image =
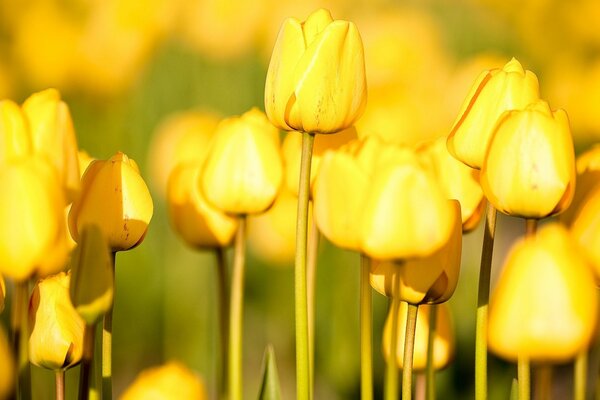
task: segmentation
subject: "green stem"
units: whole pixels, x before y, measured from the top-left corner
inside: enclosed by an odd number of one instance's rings
[[[65,396],[65,370],[60,369],[62,370],[57,370],[55,373],[55,382],[56,396],[56,400],[64,400]]]
[[[13,352],[17,355],[15,360],[17,373],[16,392],[16,399],[31,399],[31,379],[29,361],[28,315],[27,311],[29,302],[29,285],[27,280],[24,281],[15,283],[15,288],[12,307],[11,320],[13,339]]]
[[[530,400],[530,367],[529,360],[524,357],[518,357],[518,386],[519,400]]]
[[[574,370],[574,400],[585,400],[586,396],[587,366],[588,368],[588,355],[587,348],[578,354],[575,361]]]
[[[414,348],[416,326],[418,307],[418,305],[408,303],[407,308],[407,317],[405,338],[404,347],[403,367],[402,376],[402,400],[411,400],[412,396],[412,372]]]
[[[478,295],[478,302],[476,320],[475,366],[475,400],[483,400],[487,399],[487,338],[488,310],[490,287],[491,268],[493,255],[493,250],[496,222],[496,210],[492,204],[488,202],[486,212],[486,217],[480,268]]]
[[[361,359],[361,400],[372,400],[373,396],[372,357],[372,295],[369,276],[370,272],[370,260],[368,256],[361,254],[360,294],[360,337]]]
[[[398,368],[396,360],[398,348],[398,316],[400,301],[395,298],[391,298],[390,303],[391,323],[392,325],[390,339],[390,353],[386,361],[386,366],[384,386],[384,400],[397,400],[399,391],[398,380]]]
[[[295,317],[296,353],[297,396],[297,400],[312,400],[312,393],[310,386],[310,369],[308,317],[307,272],[307,239],[308,209],[310,185],[310,174],[314,134],[303,131],[302,136],[302,145],[301,164],[299,184],[297,217],[296,234],[296,249],[294,278],[295,282]]]
[[[86,325],[84,331],[82,360],[80,368],[79,389],[79,400],[85,400],[89,399],[91,380],[91,374],[93,358],[95,338],[95,325]]]
[[[313,374],[314,370],[314,336],[315,314],[315,293],[317,261],[320,234],[313,214],[311,218],[311,229],[308,236],[307,255],[307,296],[308,318],[309,348],[309,371],[311,371],[309,378],[309,393],[314,393],[314,378]]]
[[[228,281],[228,274],[224,248],[218,247],[215,251],[217,262],[217,280],[219,308],[218,311],[219,317],[219,325],[220,367],[217,373],[217,387],[219,392],[220,398],[225,398],[227,389],[226,379],[228,368],[228,354],[229,332],[229,296],[227,283]]]
[[[114,301],[113,299],[113,303],[109,309],[103,317],[102,342],[102,399],[107,400],[112,400],[112,333]],[[112,252],[112,257],[113,279],[115,279],[116,252]]]
[[[243,215],[239,217],[239,226],[236,234],[234,248],[234,255],[231,286],[230,312],[229,357],[228,374],[229,396],[229,400],[241,400],[243,395],[242,357],[243,321],[244,278],[245,260],[245,235],[246,217]]]
[[[539,400],[550,400],[551,398],[552,367],[549,365],[542,365],[537,368],[537,374],[535,387],[536,399]]]
[[[434,354],[434,341],[436,333],[436,330],[438,306],[434,304],[429,307],[429,327],[427,347],[427,355],[425,377],[426,375],[426,400],[435,400],[435,377]]]

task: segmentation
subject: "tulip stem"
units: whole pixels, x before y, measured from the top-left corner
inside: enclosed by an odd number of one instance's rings
[[[526,226],[526,236],[528,237],[535,236],[537,229],[537,224],[538,220],[536,219],[527,219],[525,220]]]
[[[217,374],[217,387],[219,392],[220,398],[225,398],[227,388],[226,383],[226,379],[228,368],[228,354],[229,332],[229,296],[227,283],[228,281],[228,274],[224,247],[218,247],[215,251],[217,262],[218,296],[219,302],[219,308],[218,312],[219,316],[220,358],[220,368]]]
[[[112,399],[112,329],[113,317],[114,299],[113,303],[103,318],[102,343],[102,399],[107,400]],[[116,252],[111,252],[112,257],[111,257],[113,272],[113,280],[115,277]]]
[[[585,400],[586,396],[586,391],[588,359],[588,353],[586,348],[577,355],[574,366],[574,400]]]
[[[90,325],[86,324],[84,330],[83,348],[82,359],[80,368],[79,389],[79,400],[86,400],[89,398],[91,379],[91,373],[94,349],[95,337],[95,325]]]
[[[31,379],[29,363],[28,316],[27,314],[29,299],[28,280],[24,281],[15,283],[15,288],[12,307],[11,320],[13,339],[13,353],[17,355],[15,361],[17,374],[16,399],[31,399]]]
[[[314,394],[314,378],[313,374],[314,370],[314,337],[315,315],[315,296],[316,274],[319,241],[320,235],[314,215],[311,218],[311,229],[309,233],[307,253],[307,296],[308,318],[309,342],[309,371],[311,371],[309,392]]]
[[[537,394],[536,398],[539,400],[551,400],[551,391],[552,371],[552,367],[549,365],[541,365],[537,370],[536,378],[535,391]]]
[[[398,369],[396,360],[398,348],[398,315],[400,303],[400,300],[392,297],[390,301],[389,311],[391,314],[391,325],[392,323],[390,339],[390,352],[386,360],[386,366],[384,388],[384,400],[398,400]]]
[[[418,306],[413,304],[408,303],[407,308],[407,317],[404,346],[402,379],[402,400],[411,400],[412,396],[412,369],[414,349],[415,336]]]
[[[486,212],[486,217],[482,251],[480,268],[476,322],[475,364],[475,400],[483,400],[487,399],[487,338],[488,310],[490,287],[490,282],[494,240],[496,224],[496,210],[492,204],[488,201]]]
[[[360,326],[361,360],[361,400],[372,400],[373,396],[372,359],[372,295],[370,283],[370,258],[364,254],[361,254],[360,296]]]
[[[297,395],[297,400],[312,400],[312,393],[310,386],[311,378],[309,348],[308,309],[307,280],[307,236],[309,193],[310,187],[310,174],[314,137],[314,133],[302,132],[302,141],[301,166],[300,172],[297,215],[295,269],[294,275],[295,285],[295,316]]]
[[[65,371],[63,370],[57,370],[55,374],[56,400],[64,400],[65,396]]]
[[[429,327],[427,347],[426,369],[425,373],[426,379],[426,400],[435,400],[435,378],[434,355],[434,346],[436,330],[438,306],[434,304],[429,307]]]
[[[243,395],[242,365],[243,313],[244,285],[245,251],[245,235],[246,215],[239,216],[239,224],[235,239],[234,248],[234,254],[231,286],[230,313],[229,356],[228,373],[229,395],[229,400],[241,400]]]
[[[518,386],[519,400],[530,400],[530,366],[529,359],[522,357],[518,357]]]

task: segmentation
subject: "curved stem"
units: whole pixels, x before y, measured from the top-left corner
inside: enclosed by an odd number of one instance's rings
[[[492,204],[488,202],[486,212],[486,218],[482,250],[479,280],[478,295],[478,302],[476,320],[475,366],[475,400],[483,400],[487,399],[487,338],[488,310],[490,287],[491,268],[493,255],[493,250],[496,222],[496,210]]]
[[[245,256],[245,234],[246,216],[240,216],[239,221],[239,225],[235,240],[234,249],[234,256],[231,286],[230,313],[229,358],[228,372],[229,395],[229,399],[234,400],[241,400],[243,395],[242,359],[243,319],[244,282]]]
[[[112,334],[114,299],[113,304],[103,317],[102,344],[102,399],[107,400],[112,400]],[[112,257],[113,279],[117,276],[115,274],[116,256],[116,252],[112,252]]]
[[[395,298],[391,298],[389,307],[392,318],[391,320],[392,326],[390,338],[391,341],[390,346],[390,353],[386,361],[386,366],[384,386],[384,400],[397,400],[399,391],[398,388],[398,369],[396,360],[398,348],[398,315],[400,303],[400,300]]]
[[[407,303],[407,317],[405,338],[404,345],[403,370],[402,377],[402,400],[411,400],[412,396],[412,371],[414,348],[416,326],[418,307],[418,305]]]
[[[312,392],[310,388],[310,369],[308,319],[308,312],[306,260],[307,256],[307,234],[308,206],[310,186],[310,174],[314,134],[302,132],[302,149],[298,199],[296,234],[295,278],[295,318],[296,352],[297,400],[312,400]]]
[[[585,400],[586,396],[587,371],[588,363],[588,357],[587,348],[578,354],[575,361],[574,370],[574,400]]]
[[[316,275],[318,252],[320,234],[314,216],[310,217],[311,223],[311,229],[308,233],[307,256],[307,296],[308,318],[309,348],[309,371],[311,371],[309,378],[309,392],[314,394],[314,337],[315,315],[315,309]]]
[[[372,295],[369,277],[370,269],[370,260],[368,256],[361,254],[360,294],[360,331],[361,365],[361,400],[372,400],[373,396],[372,359]]]
[[[227,282],[227,267],[224,248],[218,246],[215,251],[217,262],[218,311],[219,325],[220,367],[217,373],[217,387],[221,398],[225,398],[226,392],[226,379],[228,368],[228,354],[229,332],[229,296]]]
[[[56,400],[64,400],[65,398],[65,371],[63,370],[57,370],[55,373],[55,382],[56,396]]]
[[[434,355],[434,341],[436,333],[436,330],[438,306],[434,304],[429,307],[429,327],[427,347],[427,354],[426,369],[425,373],[426,377],[426,400],[435,400],[435,378]]]
[[[530,367],[529,360],[524,357],[518,357],[518,386],[519,400],[530,400]]]

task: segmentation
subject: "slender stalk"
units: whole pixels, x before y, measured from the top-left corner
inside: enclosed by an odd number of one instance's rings
[[[95,338],[95,325],[85,325],[84,332],[84,337],[82,359],[80,368],[79,389],[79,400],[88,400],[90,391],[90,387],[92,384],[91,374],[93,358]]]
[[[427,355],[425,377],[426,375],[426,400],[435,400],[435,377],[434,354],[434,341],[436,333],[436,330],[438,306],[434,304],[429,307],[429,327],[427,347]]]
[[[107,400],[112,400],[112,334],[113,316],[114,300],[113,304],[103,317],[102,344],[102,384],[101,389],[102,395],[102,399]],[[115,278],[116,252],[112,252],[112,260],[113,276]]]
[[[534,236],[536,233],[538,220],[536,219],[527,219],[525,220],[526,226],[526,235],[527,237]]]
[[[318,251],[320,234],[313,214],[311,218],[311,229],[308,233],[307,256],[307,296],[308,318],[309,348],[309,371],[311,371],[309,378],[309,392],[314,394],[314,336],[315,314],[316,273],[317,265]]]
[[[298,199],[296,234],[296,249],[294,278],[295,282],[295,312],[296,356],[297,400],[311,400],[313,396],[310,387],[310,380],[311,374],[310,369],[308,315],[307,274],[307,234],[311,160],[314,141],[314,133],[302,132],[302,149]]]
[[[390,338],[390,354],[386,361],[386,366],[384,386],[384,400],[397,400],[399,392],[398,379],[398,369],[396,360],[398,347],[398,314],[400,303],[399,299],[391,298],[389,307],[392,318],[391,320],[392,326]]]
[[[476,320],[475,366],[475,400],[483,400],[487,399],[487,338],[488,310],[490,287],[491,268],[493,255],[493,250],[496,222],[496,210],[492,204],[488,202],[486,212],[486,218],[482,250],[479,280],[478,295],[478,302]]]
[[[13,339],[13,350],[16,355],[15,361],[17,374],[16,391],[16,399],[31,399],[31,379],[29,362],[28,333],[28,317],[27,312],[29,300],[29,289],[28,280],[21,282],[16,282],[13,300],[11,316],[11,323]]]
[[[410,304],[407,305],[407,317],[405,338],[404,347],[403,367],[402,376],[402,400],[410,400],[412,397],[412,372],[414,348],[416,326],[418,307],[418,305]]]
[[[57,370],[55,373],[55,382],[56,396],[56,400],[64,400],[65,398],[65,371],[63,370]]]
[[[587,371],[588,363],[588,355],[587,348],[578,354],[575,361],[574,368],[574,400],[585,400],[586,396]]]
[[[219,325],[219,335],[220,339],[219,343],[220,349],[220,367],[217,373],[217,387],[221,398],[225,398],[227,389],[226,379],[228,368],[228,354],[229,332],[229,294],[227,282],[228,282],[228,274],[224,248],[218,247],[215,251],[217,262],[218,311]]]
[[[233,266],[231,283],[230,316],[229,355],[228,374],[229,396],[229,400],[241,400],[243,395],[242,354],[243,311],[245,260],[245,235],[246,217],[243,215],[239,217],[239,226],[235,237]]]
[[[372,354],[372,293],[369,279],[370,267],[370,260],[368,256],[361,254],[360,296],[360,337],[361,359],[361,400],[373,400]]]
[[[519,400],[530,400],[530,364],[528,359],[524,357],[518,357],[518,386]]]
[[[543,365],[537,368],[537,373],[536,382],[535,386],[536,400],[551,400],[552,367],[549,365]]]

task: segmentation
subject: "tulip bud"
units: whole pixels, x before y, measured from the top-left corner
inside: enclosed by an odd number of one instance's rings
[[[538,99],[539,95],[539,84],[536,75],[530,71],[525,71],[519,62],[514,58],[501,69],[493,69],[482,73],[472,87],[463,104],[456,121],[447,140],[448,149],[453,156],[464,163],[474,168],[479,168],[483,166],[485,154],[497,120],[505,110],[521,110],[530,103]]]
[[[60,370],[70,368],[81,360],[82,354],[84,327],[84,322],[72,306],[69,296],[70,273],[62,272],[39,281],[32,292],[29,308],[30,325],[29,352],[30,361],[37,366],[53,370]]]
[[[217,127],[211,148],[205,162],[199,184],[205,197],[211,204],[227,213],[238,214],[251,214],[263,212],[271,206],[279,190],[283,176],[282,163],[279,145],[279,133],[268,121],[264,114],[259,109],[254,108],[241,116],[224,119]]]
[[[573,145],[567,115],[562,109],[552,112],[546,102],[540,100],[519,111],[510,111],[504,114],[496,126],[496,130],[490,142],[481,172],[481,184],[485,195],[495,208],[504,213],[527,218],[541,218],[556,214],[568,207],[572,200],[575,187],[575,165]]]
[[[237,219],[224,213],[224,212],[208,203],[201,191],[198,184],[201,168],[197,164],[183,163],[173,170],[169,179],[167,189],[167,201],[170,220],[175,230],[185,242],[192,246],[200,248],[208,248],[223,247],[230,244],[238,228],[238,223]]]
[[[186,367],[178,362],[172,361],[162,366],[150,368],[143,371],[137,376],[135,380],[125,391],[120,399],[123,400],[133,400],[151,398],[159,398],[165,400],[178,400],[182,399],[197,400],[204,400],[208,398],[203,381]]]
[[[488,344],[491,351],[507,360],[516,361],[520,356],[535,362],[566,362],[588,347],[596,326],[598,300],[593,274],[568,232],[558,224],[544,226],[535,236],[526,238],[517,243],[510,251],[490,303],[488,333]]]
[[[560,221],[567,225],[571,225],[580,209],[587,201],[588,196],[600,186],[600,145],[595,145],[589,150],[580,155],[576,160],[576,168],[577,172],[575,192],[571,204],[564,212],[560,214]]]
[[[82,187],[81,196],[75,200],[69,213],[69,228],[74,240],[78,243],[81,230],[86,224],[95,224],[100,228],[107,239],[112,251],[128,250],[140,244],[146,234],[153,212],[153,204],[148,188],[140,175],[138,165],[124,154],[119,152],[108,160],[96,161],[91,163],[82,179]]]
[[[390,262],[379,262],[375,261],[371,262],[370,279],[371,286],[377,291],[385,296],[392,297],[411,304],[433,304],[445,302],[452,296],[458,282],[461,261],[462,239],[460,212],[460,206],[456,200],[451,200],[452,208],[455,215],[451,237],[444,246],[428,256]]]
[[[600,284],[600,185],[596,185],[596,189],[586,196],[584,203],[580,205],[571,226],[571,231],[573,236],[579,243],[581,248],[588,258],[594,268],[597,284]]]
[[[270,121],[276,126],[285,130],[295,130],[314,133],[335,133],[352,125],[362,112],[366,103],[366,86],[363,44],[358,30],[352,22],[333,20],[329,11],[322,9],[316,11],[303,23],[294,18],[288,18],[283,24],[277,39],[267,73],[265,92],[265,110]]]
[[[454,357],[455,347],[453,330],[450,309],[447,304],[437,304],[436,326],[433,344],[433,366],[436,371],[444,368],[450,364]],[[420,371],[425,370],[427,362],[427,353],[429,333],[430,315],[433,306],[423,305],[418,307],[417,315],[414,348],[413,359],[413,370]],[[399,368],[403,368],[404,362],[404,348],[408,307],[406,302],[401,302],[397,315],[397,343],[396,362]],[[384,326],[382,345],[384,358],[389,359],[390,353],[393,318],[391,307]]]
[[[15,103],[9,100],[4,100],[0,102],[0,163],[5,163],[19,157],[31,154],[32,149],[31,140],[26,120],[19,106]]]
[[[0,371],[3,371],[0,374],[0,399],[8,399],[12,389],[15,380],[14,373],[15,375],[14,367],[15,363],[13,359],[12,351],[5,332],[3,326],[0,325]]]

